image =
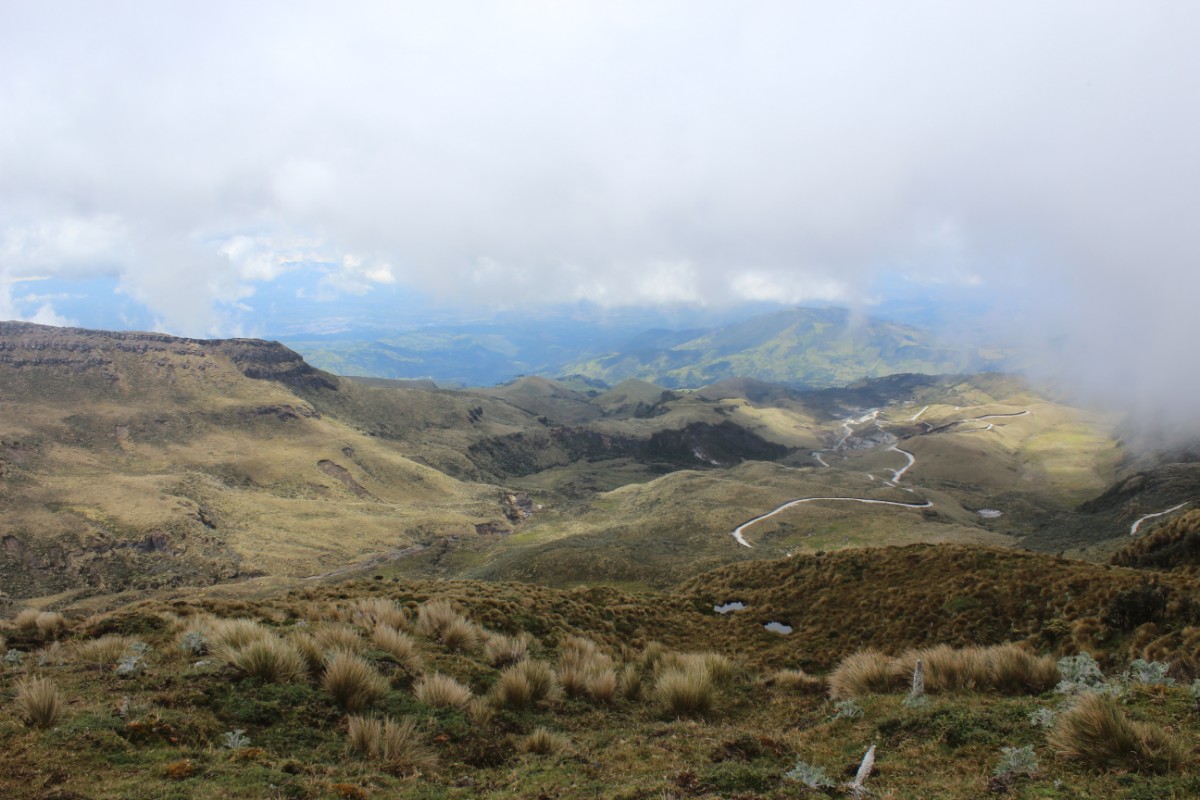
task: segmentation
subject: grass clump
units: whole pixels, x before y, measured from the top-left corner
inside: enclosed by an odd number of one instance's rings
[[[711,673],[700,664],[692,664],[682,669],[664,669],[655,684],[654,693],[656,699],[668,713],[676,717],[703,714],[710,710],[713,704],[715,692]]]
[[[52,680],[46,678],[26,677],[17,682],[15,696],[18,713],[27,725],[43,729],[53,728],[60,719],[66,703]]]
[[[453,708],[460,709],[465,708],[472,699],[472,693],[470,689],[457,681],[452,677],[435,673],[422,678],[413,687],[415,697],[420,701],[428,705],[438,708]]]
[[[405,718],[398,721],[385,717],[381,720],[352,715],[348,722],[348,736],[350,745],[353,750],[379,763],[384,770],[397,775],[415,773],[432,767],[436,762],[433,754],[424,743],[417,729],[417,722],[411,718]]]
[[[821,694],[827,689],[824,679],[811,675],[800,669],[781,669],[772,674],[768,679],[767,683],[784,690],[805,694]]]
[[[870,693],[881,693],[903,688],[906,682],[907,674],[895,659],[873,650],[864,650],[852,654],[843,659],[828,677],[830,695],[836,699],[844,699]]]
[[[313,634],[314,639],[323,650],[328,653],[360,654],[365,646],[364,641],[355,629],[345,624],[326,624],[319,627]]]
[[[411,626],[411,618],[407,611],[386,598],[362,598],[352,603],[349,609],[349,616],[352,621],[369,630],[381,625],[404,631]]]
[[[1159,727],[1129,719],[1112,698],[1096,693],[1088,693],[1081,696],[1074,706],[1060,715],[1048,738],[1049,744],[1060,757],[1083,762],[1101,769],[1120,769],[1135,772],[1165,772],[1180,768],[1190,759],[1184,746]]]
[[[518,744],[518,749],[526,753],[541,755],[555,755],[568,749],[570,745],[569,740],[563,735],[555,733],[540,725],[532,732],[521,739]]]
[[[301,631],[294,631],[289,634],[287,639],[300,655],[306,664],[309,674],[313,676],[318,676],[323,672],[326,660],[326,652],[311,634]]]
[[[75,656],[83,665],[97,669],[108,669],[113,667],[129,649],[133,642],[130,638],[114,634],[109,634],[96,639],[80,643],[75,648]]]
[[[403,669],[410,675],[419,674],[423,669],[423,659],[418,651],[416,641],[409,635],[395,628],[385,624],[379,624],[372,630],[372,641],[375,646],[386,653]]]
[[[59,612],[41,612],[36,615],[34,623],[39,636],[43,641],[47,640],[56,639],[67,630],[66,618]]]
[[[553,669],[546,662],[535,660],[525,660],[503,670],[495,683],[494,694],[497,703],[505,707],[516,709],[526,709],[538,704],[552,702],[557,699],[561,689]]]
[[[502,668],[526,659],[530,637],[526,634],[511,636],[493,633],[488,636],[484,644],[484,658],[493,667]]]
[[[240,649],[250,643],[271,636],[271,631],[256,620],[245,618],[234,618],[232,619],[216,619],[209,623],[209,637],[216,648],[223,648],[231,650]]]
[[[272,636],[251,642],[239,649],[229,653],[227,659],[230,664],[248,675],[267,683],[293,683],[303,680],[308,671],[308,663],[292,644]]]
[[[330,694],[341,707],[348,711],[359,711],[365,709],[384,697],[388,692],[389,684],[369,663],[357,656],[345,653],[337,653],[326,662],[321,686]]]

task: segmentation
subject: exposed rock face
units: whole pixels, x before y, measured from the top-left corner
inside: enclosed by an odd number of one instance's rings
[[[76,328],[61,328],[21,322],[0,322],[0,365],[12,368],[47,367],[65,371],[69,374],[98,376],[114,384],[122,378],[119,354],[132,354],[147,357],[161,369],[208,369],[213,353],[224,356],[245,376],[252,379],[277,381],[293,389],[337,389],[336,380],[307,364],[300,355],[279,343],[252,339],[198,340],[155,333],[98,331]],[[155,362],[153,355],[163,356]]]

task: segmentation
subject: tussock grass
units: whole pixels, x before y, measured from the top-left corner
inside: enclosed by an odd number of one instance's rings
[[[228,652],[227,659],[230,664],[250,676],[267,683],[294,683],[303,680],[308,672],[308,664],[305,659],[291,643],[272,636],[253,641],[238,649]]]
[[[619,677],[619,687],[621,695],[627,700],[636,701],[641,699],[643,692],[643,683],[641,671],[635,663],[625,664]]]
[[[40,613],[37,609],[25,608],[20,611],[13,620],[13,626],[19,631],[26,634],[33,634],[38,628],[37,622]]]
[[[68,656],[66,647],[59,641],[53,641],[42,648],[39,652],[39,663],[51,666],[61,666],[65,664]],[[3,650],[3,643],[0,641],[0,650]]]
[[[208,624],[209,638],[216,648],[226,648],[230,650],[237,650],[254,641],[266,638],[272,635],[271,631],[256,620],[245,618],[235,618],[231,619],[214,619]]]
[[[65,700],[53,682],[49,678],[27,677],[18,681],[15,686],[16,692],[15,698],[18,712],[27,725],[44,729],[52,728],[58,723],[65,707]]]
[[[1048,656],[1039,656],[1018,645],[1003,644],[986,647],[972,647],[957,649],[942,645],[905,651],[900,657],[894,658],[872,650],[860,651],[844,658],[833,671],[828,678],[831,696],[843,699],[869,693],[882,693],[906,688],[918,659],[924,664],[925,690],[931,693],[966,690],[995,691],[1006,694],[1039,694],[1054,687],[1060,679],[1056,660]]]
[[[1051,690],[1061,680],[1056,659],[1048,656],[1038,656],[1016,645],[1005,644],[987,648],[985,652],[988,660],[989,687],[1006,694],[1040,693]]]
[[[826,684],[824,679],[809,674],[799,669],[781,669],[772,674],[765,683],[785,690],[805,694],[822,694],[826,689]]]
[[[350,745],[353,750],[379,763],[384,770],[398,775],[414,773],[432,768],[436,762],[435,756],[425,744],[418,730],[417,721],[411,718],[404,718],[398,721],[386,716],[381,720],[352,715],[348,721],[348,736]]]
[[[113,667],[126,652],[133,642],[132,638],[113,634],[109,634],[96,639],[79,643],[74,648],[75,658],[81,663],[86,666],[98,669],[107,669]]]
[[[616,697],[619,684],[618,676],[613,668],[609,667],[591,674],[586,683],[586,689],[591,698],[600,703],[611,703]]]
[[[837,699],[845,699],[869,693],[882,693],[904,688],[906,684],[906,675],[897,660],[877,651],[868,649],[851,654],[842,660],[827,678],[831,696]]]
[[[463,709],[470,703],[473,697],[471,690],[450,676],[435,673],[425,676],[417,681],[413,688],[414,695],[420,701],[428,705],[439,708],[452,708]]]
[[[559,681],[565,693],[571,697],[589,696],[600,702],[610,702],[616,694],[617,679],[612,660],[594,641],[581,636],[568,636],[560,645],[560,654],[558,670]]]
[[[525,660],[509,667],[502,671],[494,687],[496,702],[503,706],[515,709],[526,709],[540,703],[554,702],[562,692],[553,668],[547,663],[536,660]]]
[[[1137,772],[1164,772],[1178,769],[1190,760],[1190,755],[1182,744],[1159,727],[1129,719],[1112,698],[1090,692],[1082,696],[1073,707],[1059,715],[1057,723],[1048,736],[1048,744],[1063,759],[1082,761],[1100,769],[1119,769]]]
[[[539,725],[535,730],[520,740],[517,747],[522,752],[539,755],[555,755],[568,749],[570,745],[569,741],[565,736],[551,731]]]
[[[313,633],[314,640],[328,653],[336,653],[359,654],[365,649],[364,641],[357,631],[348,625],[340,623],[328,623],[318,627]]]
[[[485,660],[494,667],[502,668],[520,661],[527,657],[528,648],[530,637],[524,633],[514,636],[492,633],[486,637],[483,653]]]
[[[380,623],[372,630],[372,641],[377,648],[384,651],[403,669],[410,675],[417,675],[423,670],[424,664],[415,640],[407,634],[389,625]]]
[[[67,631],[67,626],[66,619],[61,613],[55,612],[42,612],[37,614],[35,621],[35,626],[38,633],[42,640],[55,639]]]
[[[411,617],[407,610],[398,606],[392,601],[385,598],[360,598],[349,605],[348,614],[350,620],[369,630],[373,629],[381,625],[385,625],[398,630],[406,630],[410,627],[412,622]]]
[[[495,708],[483,698],[475,697],[470,702],[465,708],[467,716],[473,724],[479,727],[486,727],[492,723],[495,717]]]
[[[321,686],[331,694],[339,705],[348,711],[361,711],[383,698],[389,690],[389,684],[372,666],[360,657],[345,653],[337,653],[326,662]]]
[[[439,639],[448,650],[456,651],[473,651],[478,647],[480,636],[479,628],[468,620],[461,618],[453,621],[441,631]]]
[[[667,712],[676,717],[703,714],[710,710],[713,704],[715,693],[711,673],[701,665],[693,663],[682,669],[667,669],[661,672],[655,684],[654,692],[656,700],[664,707]]]
[[[317,676],[321,674],[324,669],[326,658],[326,652],[311,634],[301,631],[294,631],[289,633],[287,639],[304,660],[310,675]]]
[[[418,607],[416,620],[413,626],[416,632],[429,639],[440,640],[442,632],[454,622],[463,618],[454,609],[450,602],[445,600],[431,600]]]

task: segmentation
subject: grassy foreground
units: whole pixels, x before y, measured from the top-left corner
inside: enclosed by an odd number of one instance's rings
[[[82,619],[29,610],[6,625],[0,676],[0,793],[13,798],[408,798],[726,798],[847,796],[868,747],[875,745],[875,767],[861,785],[885,798],[972,798],[995,794],[1033,798],[1185,798],[1200,792],[1193,756],[1200,723],[1185,652],[1197,629],[1168,610],[1127,632],[1113,619],[1091,624],[1103,670],[1078,658],[1057,663],[1058,656],[1079,650],[1069,629],[1107,595],[1090,596],[1082,582],[1060,643],[980,628],[981,645],[1024,638],[1022,646],[930,651],[922,634],[899,626],[885,656],[862,651],[862,643],[796,631],[790,638],[764,631],[755,606],[727,617],[713,614],[700,590],[661,595],[468,582],[353,580],[254,596],[186,591]],[[1011,579],[1057,563],[1070,581],[1097,567],[987,550],[980,568]],[[1178,646],[1159,663],[1129,664],[1146,626],[1178,630]],[[753,587],[749,576],[772,563],[729,567],[708,579],[713,591]],[[912,606],[913,624],[949,641],[957,628],[920,604]],[[934,559],[943,547],[873,551],[878,560],[913,567],[912,557]],[[1037,602],[1013,580],[1014,605],[995,609],[1009,624]],[[831,579],[838,557],[848,577],[856,568],[850,554],[834,554],[815,566]],[[968,548],[949,548],[944,557],[969,576]],[[925,693],[914,696],[911,670],[921,658]],[[796,559],[775,563],[798,583],[804,570]],[[1109,569],[1115,582],[1138,577],[1131,570]],[[845,607],[839,621],[844,629],[860,618]],[[894,577],[894,598],[913,593]],[[781,576],[762,576],[763,589]]]

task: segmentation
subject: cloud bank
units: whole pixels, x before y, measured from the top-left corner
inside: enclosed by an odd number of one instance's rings
[[[1136,400],[1200,389],[1186,377],[1200,331],[1193,309],[1200,287],[1200,110],[1200,55],[1193,42],[1200,6],[1176,2],[784,3],[659,2],[512,3],[2,3],[0,70],[0,315],[61,319],[52,300],[30,300],[28,278],[113,278],[120,296],[150,309],[157,327],[186,335],[247,331],[286,276],[314,275],[309,293],[331,300],[395,285],[415,287],[444,303],[488,308],[584,301],[604,306],[828,301],[869,305],[881,280],[898,277],[920,287],[966,286],[997,298],[996,323],[1076,365],[1095,395]]]

